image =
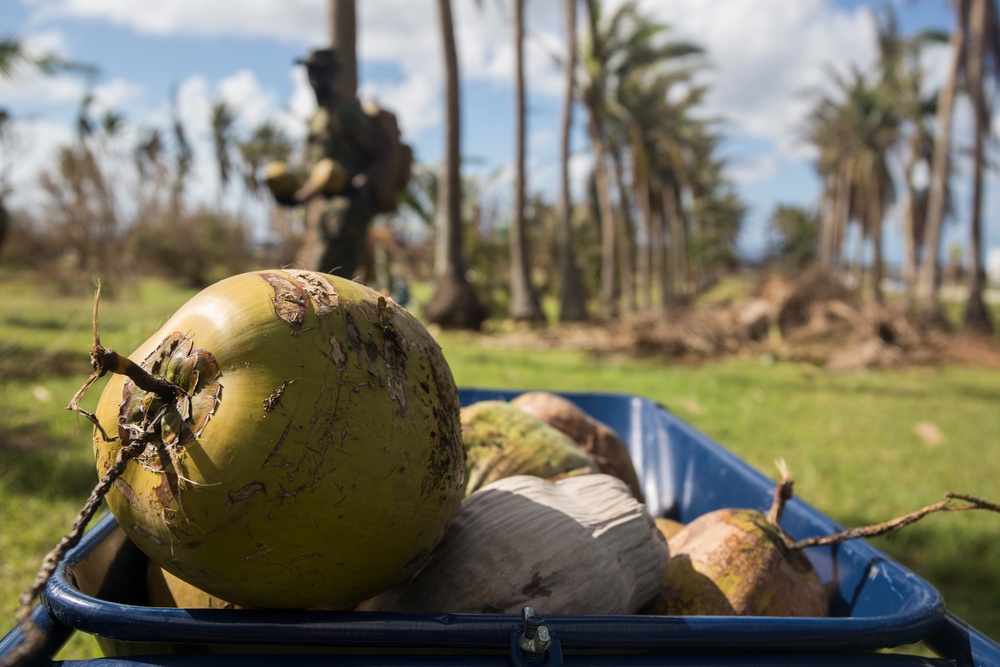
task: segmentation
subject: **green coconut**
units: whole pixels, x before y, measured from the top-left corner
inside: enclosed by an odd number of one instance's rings
[[[463,441],[466,454],[465,495],[469,496],[478,489],[496,480],[517,475],[529,475],[546,479],[552,479],[569,475],[599,472],[599,468],[593,459],[581,450],[563,433],[539,419],[524,412],[510,403],[499,400],[484,400],[463,407],[460,414]]]
[[[420,567],[458,511],[464,488],[464,461],[457,389],[439,346],[417,319],[398,305],[361,284],[320,273],[287,270],[246,273],[221,281],[197,294],[126,360],[108,362],[116,373],[107,384],[95,412],[94,450],[100,475],[125,465],[105,498],[123,530],[154,564],[211,595],[239,606],[266,608],[346,607],[408,579]]]

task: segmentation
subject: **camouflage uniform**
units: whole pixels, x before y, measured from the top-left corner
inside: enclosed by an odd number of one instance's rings
[[[371,184],[366,183],[358,187],[351,184],[351,178],[368,171],[379,155],[372,152],[372,146],[381,145],[378,131],[357,100],[338,95],[331,103],[320,106],[310,119],[306,148],[307,163],[311,165],[326,157],[332,158],[343,166],[347,173],[347,183],[343,190],[328,196],[322,195],[312,197],[305,205],[305,239],[296,260],[306,269],[323,271],[353,279],[363,258],[369,225],[374,212],[371,201]]]

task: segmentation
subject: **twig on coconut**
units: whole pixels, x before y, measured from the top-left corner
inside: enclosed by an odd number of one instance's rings
[[[93,306],[93,342],[90,349],[90,358],[93,372],[73,396],[67,408],[82,415],[92,422],[102,435],[106,442],[114,439],[107,434],[95,415],[79,406],[79,402],[92,384],[109,372],[125,375],[134,382],[138,388],[155,394],[168,403],[177,396],[178,392],[183,393],[183,389],[161,377],[154,376],[128,358],[112,349],[106,348],[101,344],[98,326],[98,310],[101,291],[100,283],[98,281]]]
[[[910,513],[882,523],[849,529],[829,535],[811,537],[793,542],[788,546],[791,550],[799,550],[809,547],[839,544],[852,539],[873,537],[893,533],[901,528],[913,523],[932,513],[948,511],[986,510],[1000,513],[1000,505],[969,495],[946,492],[945,499]]]

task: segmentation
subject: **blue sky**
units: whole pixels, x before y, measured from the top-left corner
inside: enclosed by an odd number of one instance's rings
[[[199,167],[192,196],[211,202],[217,189],[208,140],[208,107],[221,96],[237,107],[245,131],[268,118],[280,122],[293,137],[300,137],[313,102],[302,71],[292,64],[304,51],[327,40],[326,0],[159,0],[154,4],[127,0],[5,0],[0,5],[0,26],[36,48],[100,68],[93,85],[98,110],[109,108],[123,114],[132,129],[155,126],[167,129],[171,91],[176,90],[179,110],[195,140]],[[703,44],[714,67],[706,76],[712,86],[706,112],[726,119],[724,152],[740,192],[751,208],[739,246],[749,256],[764,250],[766,218],[778,203],[813,204],[818,191],[811,150],[797,139],[809,103],[802,91],[829,83],[828,69],[870,65],[875,59],[874,27],[869,10],[880,2],[855,0],[673,0],[641,2],[647,13],[670,25],[674,36]],[[404,134],[422,161],[433,163],[442,155],[442,81],[436,7],[432,0],[358,0],[361,95],[398,112]],[[512,51],[506,3],[453,0],[459,32],[464,114],[463,152],[479,174],[492,174],[491,194],[501,206],[509,199],[509,165],[513,156]],[[12,202],[28,209],[41,205],[37,171],[51,161],[55,147],[70,140],[76,110],[88,82],[76,73],[47,78],[25,74],[0,83],[0,102],[17,120],[17,143],[0,161],[0,174],[17,189]],[[551,53],[559,51],[562,40],[561,1],[527,0],[528,135],[528,180],[530,189],[554,193],[562,82]],[[904,32],[930,27],[950,28],[947,0],[899,0],[895,3]],[[993,173],[987,186],[987,247],[1000,246],[1000,200],[994,194],[997,178]],[[591,164],[578,111],[572,171],[578,187]],[[891,215],[886,223],[890,260],[898,260],[898,221]],[[925,56],[932,78],[941,78],[946,57],[942,48]],[[946,230],[945,246],[965,243],[966,225],[955,223]],[[966,206],[960,200],[959,219],[967,220]]]

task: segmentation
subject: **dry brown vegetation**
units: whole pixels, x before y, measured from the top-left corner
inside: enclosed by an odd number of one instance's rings
[[[555,347],[581,349],[603,354],[667,357],[680,362],[698,362],[727,357],[760,357],[812,363],[832,371],[934,364],[971,364],[1000,368],[1000,339],[994,336],[949,331],[939,326],[923,325],[908,317],[899,303],[874,304],[862,301],[857,295],[819,272],[809,272],[793,277],[775,274],[763,279],[747,297],[710,302],[675,305],[660,313],[634,313],[603,322],[501,332],[497,338],[506,346]]]

